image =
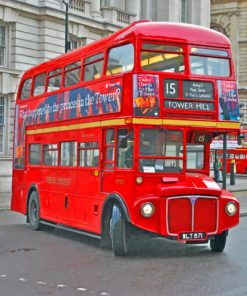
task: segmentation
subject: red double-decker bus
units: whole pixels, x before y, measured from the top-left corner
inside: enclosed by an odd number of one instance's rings
[[[182,24],[142,21],[133,24],[103,39],[44,63],[25,72],[22,78],[16,100],[14,145],[12,210],[25,214],[32,228],[37,231],[43,224],[64,228],[100,238],[104,246],[113,247],[115,255],[122,256],[127,254],[131,236],[142,230],[163,237],[189,243],[210,243],[211,250],[220,252],[224,249],[228,230],[239,223],[239,203],[233,195],[219,187],[209,176],[210,142],[214,136],[239,130],[239,110],[235,77],[230,44],[227,38],[219,33],[203,27]]]
[[[236,132],[228,134],[227,142],[226,161],[226,172],[229,173],[231,172],[231,163],[235,163],[234,168],[236,173],[239,174],[247,174],[247,130],[241,128],[240,132]],[[216,156],[220,159],[221,162],[223,162],[223,143],[222,139],[215,139],[211,144],[211,148],[214,148],[214,155],[211,155],[211,164],[213,159],[214,160]]]

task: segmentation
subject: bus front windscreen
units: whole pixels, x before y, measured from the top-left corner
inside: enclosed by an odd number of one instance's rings
[[[193,48],[191,49],[190,60],[190,70],[192,74],[201,75],[213,76],[228,77],[230,76],[230,67],[228,55],[227,51],[210,49],[197,48]]]
[[[140,130],[139,137],[139,170],[145,173],[180,173],[183,169],[183,132],[175,130],[169,130],[161,128],[144,128]]]

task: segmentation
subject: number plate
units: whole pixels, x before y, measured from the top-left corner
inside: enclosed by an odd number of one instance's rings
[[[180,233],[179,235],[179,239],[182,240],[189,241],[202,240],[206,240],[207,236],[205,232],[188,232],[184,233]]]

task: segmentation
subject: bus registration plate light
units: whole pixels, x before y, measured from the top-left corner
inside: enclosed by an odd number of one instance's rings
[[[205,240],[207,239],[207,236],[205,232],[186,232],[184,233],[180,233],[179,236],[179,240],[188,241]]]

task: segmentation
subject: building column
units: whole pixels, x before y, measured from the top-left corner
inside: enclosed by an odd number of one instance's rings
[[[136,14],[135,19],[138,20],[140,19],[141,5],[141,0],[134,0],[136,1],[130,0],[126,0],[126,10],[127,12],[131,12],[135,14]]]
[[[94,18],[102,18],[100,8],[100,0],[91,0],[91,16]]]
[[[236,12],[232,14],[230,20],[230,34],[229,38],[231,41],[232,50],[234,63],[236,75],[237,75],[237,80],[239,80],[239,29],[238,22],[239,14]]]

